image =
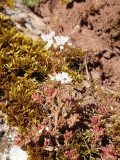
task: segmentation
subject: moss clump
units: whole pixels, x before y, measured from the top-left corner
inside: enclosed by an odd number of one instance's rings
[[[1,0],[0,3],[0,7],[7,6],[11,8],[14,8],[15,0]]]
[[[45,80],[47,76],[48,72],[50,68],[49,59],[49,52],[45,49],[45,45],[43,41],[36,41],[38,42],[33,41],[30,37],[25,36],[21,33],[14,27],[13,22],[2,14],[0,14],[0,68],[0,80],[1,84],[0,89],[4,95],[4,99],[7,103],[2,106],[2,110],[7,113],[10,117],[10,121],[9,122],[15,126],[20,124],[24,125],[21,120],[22,117],[26,117],[29,111],[29,108],[31,108],[32,103],[28,103],[30,99],[31,92],[35,89],[36,82],[35,81],[41,82]],[[28,121],[27,122],[29,125]]]
[[[46,51],[44,42],[42,41],[36,41],[38,42],[33,41],[30,37],[24,36],[19,32],[18,31],[16,28],[12,27],[13,25],[11,21],[10,21],[1,14],[0,15],[1,20],[0,27],[0,46],[1,52],[0,50],[1,62],[2,66],[0,66],[4,68],[4,73],[14,74],[17,76],[19,76],[29,78],[35,78],[41,81],[45,76],[47,73],[49,66],[48,61],[49,63],[49,55],[48,51]],[[10,26],[9,24],[10,22]]]

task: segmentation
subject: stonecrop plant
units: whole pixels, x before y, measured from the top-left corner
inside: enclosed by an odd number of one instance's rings
[[[99,102],[94,105],[90,104],[85,105],[84,100],[88,95],[96,96],[97,92],[93,86],[92,92],[90,86],[86,87],[83,82],[86,81],[85,64],[84,66],[85,52],[78,48],[76,48],[69,42],[70,38],[65,36],[55,36],[55,32],[46,35],[42,35],[40,41],[34,41],[29,37],[25,36],[16,29],[13,22],[7,17],[4,14],[0,13],[0,109],[8,115],[6,122],[9,126],[13,126],[18,128],[18,133],[15,138],[14,144],[17,145],[27,151],[29,160],[118,160],[119,146],[117,137],[119,132],[119,122],[116,122],[114,118],[111,117],[112,113],[103,105]],[[108,126],[112,124],[112,128]]]

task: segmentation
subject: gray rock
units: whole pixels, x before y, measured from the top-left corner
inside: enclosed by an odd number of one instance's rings
[[[19,0],[18,2],[17,0],[16,5],[14,9],[10,9],[6,7],[6,14],[11,17],[11,18],[15,23],[16,27],[21,31],[28,35],[29,35],[34,39],[36,40],[40,38],[40,35],[47,32],[47,25],[45,21],[40,17],[39,17],[27,7],[23,5]]]

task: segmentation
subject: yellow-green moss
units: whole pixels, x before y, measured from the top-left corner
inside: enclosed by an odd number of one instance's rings
[[[7,113],[10,117],[8,118],[10,123],[14,125],[24,125],[22,119],[22,114],[24,117],[24,114],[28,114],[29,110],[32,107],[30,102],[32,91],[35,90],[36,86],[36,82],[35,81],[41,82],[45,80],[47,76],[49,68],[50,68],[49,61],[49,52],[45,49],[45,45],[43,41],[34,41],[29,37],[25,36],[16,29],[13,25],[12,21],[8,18],[6,17],[2,14],[0,14],[0,80],[1,84],[0,88],[4,93],[4,98],[7,102],[2,106],[2,110]]]
[[[72,2],[74,0],[60,0],[62,3],[67,4]]]
[[[15,0],[1,0],[0,3],[0,7],[7,7],[5,6],[12,8],[14,8]]]

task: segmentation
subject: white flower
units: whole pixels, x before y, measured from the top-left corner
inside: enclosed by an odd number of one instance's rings
[[[68,46],[72,46],[72,42],[71,44],[69,41]]]
[[[64,46],[62,44],[60,47],[60,50],[64,50]]]
[[[51,32],[50,34],[46,34],[45,36],[45,34],[41,35],[42,40],[48,43],[46,45],[47,49],[51,47],[53,45],[54,41],[53,42],[53,37],[55,34],[55,32]]]
[[[55,36],[55,32],[53,30],[49,35],[52,37],[54,37]]]
[[[64,36],[55,36],[55,32],[53,31],[49,34],[45,34],[41,35],[42,40],[46,42],[46,45],[47,49],[51,47],[52,45],[55,49],[59,47],[61,51],[62,50],[64,49],[64,47],[65,44],[71,45],[72,44],[68,42],[69,38],[70,37]]]
[[[62,84],[69,83],[73,80],[72,79],[68,74],[69,73],[63,72],[61,73],[59,73],[55,75],[55,76],[51,78],[51,80],[58,81],[62,82],[60,83]]]
[[[58,46],[63,45],[68,42],[69,38],[70,37],[64,36],[57,36],[53,38],[55,39]]]
[[[12,160],[27,160],[28,156],[26,152],[24,151],[19,147],[15,145],[10,149],[9,154],[9,159]]]
[[[50,34],[45,34],[41,35],[41,38],[46,42],[47,42],[53,38],[55,34],[55,32],[51,32]]]
[[[49,39],[48,43],[46,45],[47,49],[51,47],[53,43],[53,39],[51,39],[53,38]]]
[[[44,128],[47,130],[45,131],[49,131],[49,128],[48,127]]]
[[[53,43],[53,45],[54,49],[58,48],[58,45],[55,43]]]

